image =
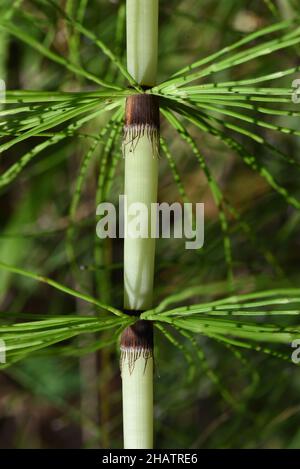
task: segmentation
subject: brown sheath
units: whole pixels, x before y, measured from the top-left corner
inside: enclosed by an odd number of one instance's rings
[[[125,127],[136,126],[140,126],[142,127],[149,126],[158,130],[159,130],[160,126],[159,103],[159,99],[157,96],[149,94],[138,94],[130,96],[126,99],[125,124]]]

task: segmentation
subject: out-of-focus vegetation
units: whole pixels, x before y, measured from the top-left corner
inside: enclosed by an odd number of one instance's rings
[[[184,140],[177,135],[181,120],[170,126],[170,112],[182,110],[180,100],[164,108],[160,170],[159,201],[173,202],[188,197],[192,202],[205,202],[205,246],[198,252],[184,250],[184,240],[162,239],[157,242],[156,305],[175,294],[174,305],[202,304],[237,293],[297,288],[299,281],[299,168],[299,109],[291,103],[292,81],[299,76],[299,42],[221,71],[210,81],[216,84],[248,79],[294,68],[294,73],[277,77],[279,81],[262,83],[269,100],[258,104],[274,112],[242,106],[252,104],[250,99],[240,101],[241,106],[222,107],[224,97],[199,101],[198,105],[213,116],[211,121],[203,121],[232,136],[248,149],[239,151],[218,135],[197,128],[186,119]],[[116,202],[123,188],[123,168],[121,148],[121,114],[101,113],[79,130],[69,129],[70,135],[47,146],[31,160],[30,151],[47,138],[55,138],[71,124],[73,108],[69,105],[70,121],[63,120],[7,148],[0,156],[1,184],[1,225],[0,262],[30,272],[37,272],[116,308],[122,308],[122,240],[107,240],[101,243],[96,238],[96,204],[104,198]],[[224,339],[218,330],[212,339],[200,334],[190,335],[191,329],[171,329],[163,323],[156,328],[156,354],[155,421],[157,446],[164,448],[296,448],[300,446],[299,415],[300,375],[290,358],[293,349],[286,342],[280,349],[252,343],[248,348]],[[38,351],[4,369],[0,377],[0,446],[18,448],[122,447],[122,435],[120,381],[118,365],[117,334],[96,327],[92,336],[69,337],[52,347]],[[32,127],[27,112],[41,125],[60,115],[59,100],[51,107],[52,92],[92,92],[101,88],[101,81],[123,87],[127,85],[113,62],[101,53],[95,42],[64,17],[64,12],[105,42],[122,61],[125,56],[125,2],[104,0],[28,1],[0,0],[0,78],[5,79],[7,90],[47,91],[48,108],[24,102],[7,93],[13,105],[0,108],[0,120],[10,119],[8,125],[0,125],[1,141],[3,145]],[[262,28],[297,17],[299,6],[297,1],[195,0],[160,0],[160,33],[159,82],[167,80],[180,69],[225,47]],[[48,316],[88,315],[92,327],[94,308],[87,302],[7,269],[0,269],[0,319],[25,320]],[[219,211],[205,172],[196,157],[191,137],[201,150],[209,169],[229,204],[225,207],[227,226],[221,230]],[[281,309],[291,313],[275,331],[280,342],[281,327],[298,328],[299,301],[292,311],[282,300]],[[266,308],[256,322],[264,329],[268,314],[277,311],[264,299]],[[88,165],[85,180],[80,179],[83,158]],[[107,135],[98,133],[108,125],[113,115],[115,120]],[[227,207],[235,207],[243,218],[240,222]],[[246,165],[249,153],[256,156],[255,164]],[[242,113],[252,119],[245,122],[232,113]],[[22,168],[19,164],[21,155],[29,155]],[[263,44],[263,38],[253,40],[252,46]],[[78,71],[85,69],[99,82]],[[83,97],[78,106],[89,106]],[[269,173],[279,184],[275,187],[270,179]],[[191,287],[185,299],[179,295]],[[277,35],[291,34],[292,28]],[[237,128],[237,124],[245,129],[243,135]],[[63,11],[59,12],[52,4],[58,4]],[[278,91],[268,95],[271,86]],[[248,97],[255,85],[250,83]],[[294,131],[279,131],[292,127]]]

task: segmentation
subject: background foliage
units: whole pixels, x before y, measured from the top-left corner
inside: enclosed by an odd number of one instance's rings
[[[144,314],[145,318],[156,321],[156,437],[159,448],[299,447],[299,376],[291,358],[291,339],[299,337],[299,183],[299,105],[291,105],[292,80],[299,77],[299,32],[296,1],[267,1],[161,0],[160,31],[159,84],[153,91],[161,96],[162,124],[159,201],[204,201],[206,209],[205,246],[200,252],[186,251],[182,240],[159,240],[157,249],[155,309]],[[9,367],[4,367],[0,379],[0,446],[5,447],[121,447],[121,415],[118,334],[130,321],[122,313],[122,240],[99,242],[95,234],[95,207],[101,199],[116,202],[123,187],[121,133],[124,98],[127,94],[128,77],[124,65],[125,2],[90,0],[54,2],[48,0],[14,1],[2,0],[0,7],[0,74],[9,90],[0,112],[1,160],[0,190],[1,202],[0,286],[1,336],[8,342]],[[223,48],[239,41],[238,45],[223,52]]]

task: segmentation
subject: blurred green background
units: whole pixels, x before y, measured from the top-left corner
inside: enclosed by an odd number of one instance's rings
[[[300,448],[300,376],[295,366],[278,358],[251,351],[236,352],[219,344],[200,337],[199,342],[207,359],[198,362],[193,381],[188,380],[187,365],[182,353],[156,331],[155,408],[156,448]],[[122,240],[104,242],[100,261],[95,260],[95,196],[100,164],[99,153],[93,157],[74,225],[73,262],[69,256],[67,229],[70,225],[69,208],[81,159],[89,147],[85,138],[68,138],[41,153],[37,159],[25,169],[13,183],[0,191],[0,261],[36,272],[40,272],[67,285],[85,290],[118,307],[122,307]],[[57,346],[25,359],[0,373],[0,448],[31,448],[122,447],[122,432],[119,357],[117,345],[83,355],[82,349],[90,345],[89,338]],[[258,242],[251,243],[234,222],[230,227],[235,277],[257,289],[298,284],[300,255],[299,212],[287,205],[258,174],[244,165],[237,156],[212,137],[189,128],[204,154],[226,197],[238,208],[256,233]],[[165,80],[178,69],[231,43],[263,26],[295,16],[299,7],[299,1],[193,0],[160,0],[159,81]],[[205,203],[205,246],[200,252],[186,251],[182,240],[162,240],[158,241],[155,288],[157,301],[188,286],[204,284],[217,294],[226,293],[226,267],[218,215],[205,178],[191,154],[162,119],[162,134],[169,142],[179,170],[181,180],[192,201]],[[82,64],[99,77],[123,83],[115,69],[87,39],[79,36],[51,9],[46,1],[22,1],[14,12],[11,0],[0,0],[0,16],[9,14],[13,21],[60,55]],[[74,91],[98,89],[1,29],[0,34],[0,78],[4,79],[9,90],[17,89]],[[54,314],[85,313],[85,305],[48,287],[0,270],[0,307],[2,312],[20,315],[27,313]],[[83,2],[58,2],[74,16],[81,4],[83,24],[100,37],[125,59],[125,1],[87,0]],[[299,176],[292,168],[269,156],[268,149],[253,141],[246,143],[290,191],[299,195]],[[222,81],[229,81],[274,71],[274,55],[221,72]],[[180,198],[166,159],[162,157],[160,163],[159,201],[174,202]],[[261,128],[258,132],[297,160],[300,151],[299,138]],[[123,188],[123,166],[120,137],[111,150],[118,156],[118,166],[110,192],[110,201],[116,201]],[[12,147],[0,161],[1,173],[22,154],[39,142],[39,138],[32,138]],[[279,70],[299,65],[299,51],[295,48],[276,52],[276,66]],[[108,116],[94,119],[87,130],[96,132],[108,122]],[[268,248],[276,259],[276,266],[269,265],[261,253]],[[224,398],[224,390],[228,390],[236,402],[243,402],[243,407],[231,405]],[[287,118],[273,115],[272,122],[284,126]],[[291,87],[291,77],[287,77],[285,84]]]

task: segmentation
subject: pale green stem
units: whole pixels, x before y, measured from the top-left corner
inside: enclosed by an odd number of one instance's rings
[[[151,229],[156,229],[151,224],[151,203],[155,203],[157,199],[158,158],[153,149],[153,144],[147,134],[138,138],[138,142],[135,147],[135,141],[131,142],[132,136],[129,132],[124,142],[125,164],[125,193],[127,205],[127,211],[125,207],[125,221],[127,219],[125,226],[125,232],[127,231],[124,244],[124,309],[137,310],[151,309],[152,303],[155,247],[155,237],[151,238]],[[135,237],[133,232],[135,228],[139,229],[139,219],[145,221],[145,225],[149,225],[149,231],[143,233],[148,237],[140,238]],[[140,215],[144,214],[144,208],[147,209],[146,219]]]
[[[135,312],[152,308],[155,247],[155,220],[151,220],[151,204],[157,203],[159,127],[158,122],[149,122],[138,107],[135,120],[132,114],[132,108],[128,105],[127,123],[123,145],[123,152],[125,159],[125,212],[124,269],[124,308]],[[147,343],[147,337],[142,334],[133,335],[132,346],[124,338],[125,331],[122,337],[125,346],[122,345],[122,378],[124,449],[153,449],[153,354],[152,344]],[[158,0],[127,0],[127,63],[128,71],[139,85],[146,87],[155,85],[157,68],[158,23]],[[139,230],[140,237],[136,237]],[[149,325],[151,331],[153,326]]]
[[[153,357],[147,360],[141,355],[135,362],[132,370],[128,354],[123,360],[122,365],[122,382],[123,404],[123,422],[124,444],[124,449],[149,449],[153,448]]]
[[[158,41],[158,0],[127,0],[126,9],[127,7],[127,67],[128,71],[137,82],[138,84],[146,86],[152,86],[156,84],[157,63]]]

